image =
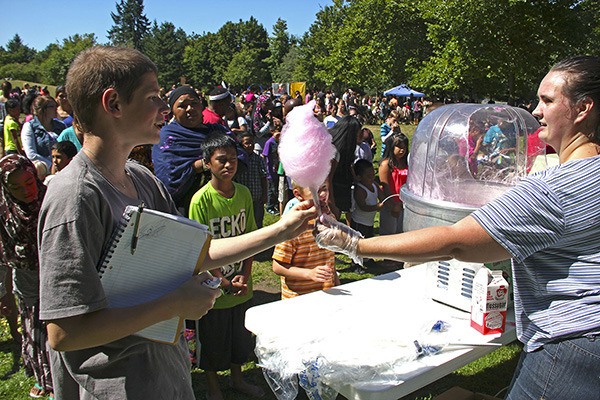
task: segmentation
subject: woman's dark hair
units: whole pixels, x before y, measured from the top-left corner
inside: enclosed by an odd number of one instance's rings
[[[563,94],[568,98],[573,106],[588,97],[592,99],[594,103],[596,112],[600,117],[600,58],[593,56],[575,56],[560,61],[551,68],[551,72],[562,72],[566,73],[565,80],[565,84],[563,87]],[[591,140],[600,144],[600,124],[596,127],[595,136]]]
[[[390,168],[397,167],[401,166],[396,165],[396,161],[393,153],[394,147],[398,147],[403,146],[407,149],[403,157],[405,163],[407,163],[409,151],[409,140],[407,136],[401,133],[394,133],[385,140],[385,148],[384,152],[382,156],[382,160],[387,159],[389,164]]]
[[[8,99],[10,96],[12,90],[12,86],[11,82],[7,81],[4,81],[1,86],[2,93],[5,98]]]
[[[357,135],[361,128],[361,123],[355,118],[351,116],[346,116],[339,119],[337,123],[330,128],[329,131],[332,136],[332,142],[336,148],[339,154],[339,158],[338,169],[342,168],[349,171],[354,161],[357,142]]]
[[[23,99],[22,106],[22,112],[27,115],[28,115],[33,113],[32,106],[33,102],[38,95],[38,94],[35,93],[35,90],[30,89],[25,95]]]

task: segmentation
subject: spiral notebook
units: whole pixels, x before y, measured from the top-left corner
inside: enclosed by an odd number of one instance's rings
[[[208,250],[211,236],[206,226],[186,218],[136,206],[127,206],[112,239],[99,271],[102,285],[110,308],[128,307],[148,302],[171,292],[199,271]],[[183,325],[183,318],[177,317],[152,325],[134,334],[155,341],[174,344],[178,339]]]

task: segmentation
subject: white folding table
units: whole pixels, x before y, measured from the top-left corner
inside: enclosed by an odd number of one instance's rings
[[[289,344],[297,340],[309,343],[302,351],[308,359],[315,355],[318,342],[325,340],[342,340],[353,332],[358,339],[355,343],[344,347],[347,352],[342,358],[367,365],[371,362],[368,349],[371,345],[375,352],[382,337],[395,337],[405,335],[409,332],[419,332],[422,326],[434,320],[441,320],[451,325],[446,334],[448,346],[438,354],[402,362],[400,368],[401,372],[393,384],[344,381],[328,383],[347,399],[368,400],[391,400],[398,399],[435,381],[461,367],[516,339],[513,311],[509,309],[505,332],[501,335],[483,335],[470,327],[470,315],[465,312],[432,300],[427,295],[432,279],[423,264],[414,267],[339,286],[326,291],[317,292],[282,301],[278,301],[250,308],[246,314],[246,328],[256,334],[258,342],[266,343],[270,350],[283,360],[298,356],[298,351],[290,349]],[[329,337],[327,332],[336,332],[338,339]]]

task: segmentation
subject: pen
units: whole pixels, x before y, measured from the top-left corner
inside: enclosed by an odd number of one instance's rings
[[[131,253],[133,256],[136,250],[138,241],[139,233],[139,224],[141,216],[144,206],[144,202],[141,202],[138,209],[138,213],[135,220],[134,225],[133,235],[131,243]]]

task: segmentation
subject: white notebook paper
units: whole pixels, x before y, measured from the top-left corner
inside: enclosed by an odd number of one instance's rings
[[[207,227],[195,221],[182,217],[144,208],[141,212],[139,207],[127,206],[118,227],[112,239],[99,272],[103,288],[111,308],[129,307],[148,302],[171,292],[198,272],[207,252],[211,237]],[[148,327],[135,334],[158,342],[173,343],[177,342],[184,319],[177,317]],[[137,241],[133,238],[137,235]]]

